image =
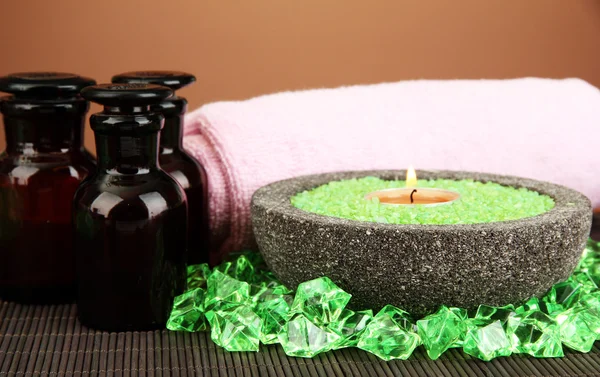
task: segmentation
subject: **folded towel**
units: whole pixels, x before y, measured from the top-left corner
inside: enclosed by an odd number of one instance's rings
[[[255,190],[268,183],[301,175],[344,170],[385,169],[401,169],[412,165],[417,169],[442,169],[475,171],[515,175],[548,181],[572,187],[587,195],[596,206],[600,201],[600,90],[580,79],[560,80],[526,78],[510,80],[413,81],[272,94],[244,101],[212,103],[188,114],[185,123],[185,146],[205,166],[209,180],[209,202],[211,217],[212,243],[219,250],[213,261],[233,250],[254,247],[249,210],[251,197]]]

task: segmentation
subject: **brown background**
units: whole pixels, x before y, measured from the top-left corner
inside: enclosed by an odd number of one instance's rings
[[[273,91],[421,78],[501,78],[525,76],[560,77],[580,77],[600,87],[600,1],[596,0],[296,0],[114,0],[92,1],[70,0],[0,0],[0,76],[15,71],[48,70],[72,72],[93,77],[100,82],[107,82],[113,74],[129,70],[171,69],[188,71],[197,75],[198,83],[182,92],[193,109],[209,101],[245,98]],[[92,132],[86,132],[86,145],[93,150]],[[4,149],[4,137],[2,133],[0,147]]]

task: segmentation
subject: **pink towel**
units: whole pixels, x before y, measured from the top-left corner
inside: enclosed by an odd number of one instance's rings
[[[221,102],[208,104],[186,115],[185,146],[206,168],[209,181],[209,201],[213,242],[221,256],[233,250],[254,247],[249,210],[251,197],[256,189],[271,182],[301,175],[344,170],[385,169],[401,169],[412,165],[417,169],[436,169],[465,170],[514,175],[549,181],[572,187],[587,195],[595,205],[600,205],[600,90],[577,78],[561,80],[526,78],[510,80],[415,81],[280,93],[237,102]]]

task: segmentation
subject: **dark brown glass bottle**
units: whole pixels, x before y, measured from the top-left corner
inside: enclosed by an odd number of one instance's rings
[[[158,162],[159,133],[164,123],[163,115],[149,110],[150,105],[159,103],[173,94],[169,88],[154,85],[136,84],[105,84],[86,88],[81,92],[84,98],[104,105],[104,111],[91,116],[90,122],[95,134],[98,162],[97,172],[84,182],[76,192],[73,208],[78,285],[77,303],[79,318],[84,325],[109,331],[142,330],[164,327],[171,311],[174,296],[182,293],[186,281],[187,207],[185,194],[177,182],[160,168]]]
[[[190,264],[209,263],[209,247],[208,242],[209,236],[208,203],[206,173],[200,163],[185,151],[182,144],[183,134],[183,118],[187,108],[187,101],[184,97],[174,96],[156,105],[152,109],[162,113],[165,117],[165,126],[161,132],[159,161],[161,168],[171,175],[183,188],[187,196],[189,221],[188,240],[188,259]],[[140,71],[138,72],[129,72],[117,75],[112,78],[112,83],[139,83],[154,84],[168,87],[175,91],[195,82],[195,77],[188,73],[172,71]]]
[[[75,297],[75,273],[71,216],[71,205],[74,194],[81,181],[96,169],[91,155],[83,148],[83,131],[85,115],[90,104],[78,95],[83,87],[96,84],[94,80],[67,73],[43,72],[13,74],[0,78],[0,92],[13,94],[0,99],[0,109],[3,115],[7,146],[0,156],[0,299],[29,303],[53,303],[72,302]]]
[[[600,208],[595,208],[593,214],[593,219],[590,238],[591,237],[594,241],[596,241],[600,242]]]

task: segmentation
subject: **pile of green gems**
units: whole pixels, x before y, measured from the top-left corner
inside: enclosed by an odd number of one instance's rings
[[[434,180],[419,180],[418,187],[446,189],[457,192],[461,195],[460,199],[447,205],[433,207],[411,206],[392,206],[380,204],[377,197],[370,200],[365,199],[365,195],[371,192],[385,189],[405,187],[405,180],[389,181],[374,177],[363,177],[365,178],[336,181],[299,193],[291,198],[292,205],[303,210],[323,215],[361,221],[397,224],[467,224],[514,220],[538,215],[552,209],[555,203],[551,197],[523,188],[514,188],[491,182],[483,183],[478,181],[438,179]]]
[[[295,293],[281,284],[266,268],[258,253],[247,252],[238,254],[234,260],[220,265],[211,271],[206,264],[189,266],[188,291],[176,298],[173,311],[167,325],[169,330],[194,332],[210,329],[212,341],[229,351],[258,351],[260,343],[267,344],[279,343],[288,356],[312,357],[320,353],[346,347],[356,347],[374,354],[384,360],[409,358],[417,346],[423,345],[431,359],[436,359],[450,348],[461,347],[465,353],[484,360],[520,353],[540,357],[563,357],[563,346],[582,352],[589,352],[600,335],[600,243],[589,241],[579,265],[573,275],[566,281],[557,284],[541,299],[533,298],[521,306],[494,307],[481,305],[474,314],[459,308],[442,307],[435,313],[414,322],[408,313],[391,305],[386,306],[375,315],[371,310],[353,311],[346,308],[351,296],[325,277],[301,283]]]

